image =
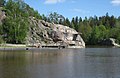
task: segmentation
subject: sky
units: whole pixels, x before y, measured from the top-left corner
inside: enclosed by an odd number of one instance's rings
[[[95,14],[97,16],[102,16],[104,15],[108,12],[110,16],[113,15],[116,17],[120,16],[120,0],[24,0],[26,4],[27,3],[28,4],[36,10],[41,14],[45,14],[46,16],[50,14],[52,12],[57,12],[57,13],[62,15],[70,19],[73,17],[78,16],[84,18],[84,17],[88,17],[93,16],[94,18]]]

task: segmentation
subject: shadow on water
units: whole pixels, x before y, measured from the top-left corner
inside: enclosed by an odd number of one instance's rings
[[[106,46],[94,45],[86,45],[86,48],[118,48],[114,46]]]

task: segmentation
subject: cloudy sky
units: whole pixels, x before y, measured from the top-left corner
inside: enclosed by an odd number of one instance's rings
[[[63,15],[64,16],[69,18],[70,19],[75,16],[79,16],[83,18],[86,16],[88,17],[96,15],[99,16],[105,15],[108,11],[109,15],[113,15],[117,17],[120,16],[120,0],[25,0],[26,4],[27,3],[41,14],[43,14],[47,15],[52,12],[56,12]]]

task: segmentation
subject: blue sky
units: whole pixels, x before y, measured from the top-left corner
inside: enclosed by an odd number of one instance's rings
[[[64,16],[69,18],[70,20],[73,17],[78,16],[84,18],[86,16],[88,17],[96,15],[99,16],[105,15],[108,11],[109,15],[113,15],[117,17],[120,16],[120,0],[24,0],[24,1],[36,10],[39,10],[37,11],[41,14],[49,15],[48,14],[52,12],[56,12]]]

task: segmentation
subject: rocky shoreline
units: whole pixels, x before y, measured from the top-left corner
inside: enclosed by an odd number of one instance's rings
[[[120,46],[117,42],[116,44],[116,39],[112,38],[108,38],[110,39],[105,39],[99,42],[101,43],[98,44],[103,45],[116,47],[120,47]]]
[[[44,45],[40,47],[39,47],[35,45],[31,45],[27,46],[29,45],[19,44],[1,44],[0,47],[1,45],[0,50],[1,51],[7,51],[20,50],[35,50],[48,49],[68,49],[72,48],[70,49],[74,48],[78,49],[76,48],[81,48],[83,47],[77,46],[72,47],[68,46],[70,47],[63,46],[49,45]]]

